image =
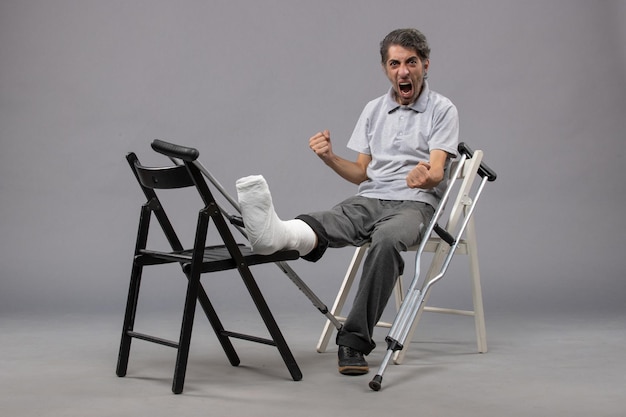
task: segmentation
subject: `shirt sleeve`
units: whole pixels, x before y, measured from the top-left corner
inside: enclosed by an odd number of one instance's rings
[[[459,120],[457,108],[449,101],[440,103],[440,108],[435,113],[432,135],[429,141],[429,151],[437,149],[445,151],[455,159],[458,155],[459,129]]]
[[[371,152],[369,143],[371,135],[369,131],[371,111],[369,109],[371,105],[367,105],[362,112],[357,122],[347,145],[348,148],[362,154],[371,155]]]

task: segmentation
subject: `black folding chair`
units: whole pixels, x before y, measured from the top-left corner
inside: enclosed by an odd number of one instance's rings
[[[231,341],[231,337],[277,347],[294,381],[302,379],[302,374],[253,276],[249,266],[268,263],[277,263],[280,267],[285,261],[299,259],[298,251],[282,251],[269,255],[254,254],[248,246],[236,242],[229,226],[204,177],[199,165],[195,162],[200,153],[195,149],[181,146],[158,140],[152,142],[153,150],[180,162],[164,167],[143,167],[134,153],[127,154],[127,159],[147,200],[142,206],[140,217],[116,373],[121,377],[126,376],[132,339],[139,339],[175,348],[177,352],[172,389],[178,395],[183,389],[196,307],[198,301],[214,330],[231,364],[236,367],[240,361]],[[173,341],[134,331],[140,285],[144,267],[178,263],[187,279],[187,288],[179,340]],[[270,335],[270,339],[225,330],[201,283],[201,274],[237,269]],[[188,249],[183,247],[157,195],[165,190],[177,189],[195,187],[204,203],[198,214],[193,248]],[[149,227],[154,214],[171,247],[169,251],[147,249]],[[224,244],[211,246],[206,245],[211,219]]]

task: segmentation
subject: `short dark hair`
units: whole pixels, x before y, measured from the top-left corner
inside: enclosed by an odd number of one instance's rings
[[[388,34],[380,43],[381,62],[385,65],[388,55],[389,46],[396,45],[409,49],[414,49],[422,62],[430,58],[430,48],[424,34],[416,29],[396,29]]]

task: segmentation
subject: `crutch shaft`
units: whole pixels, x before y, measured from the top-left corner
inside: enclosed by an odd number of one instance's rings
[[[331,314],[328,308],[306,284],[286,262],[277,262],[276,264],[288,277],[296,286],[311,302],[321,313],[325,315],[328,320],[330,320],[337,330],[341,329],[342,325],[333,314]]]
[[[374,378],[370,381],[369,386],[373,391],[379,391],[381,387],[384,372],[390,361],[393,354],[393,350],[387,350],[387,351],[382,361],[378,371]]]
[[[421,291],[415,290],[407,294],[396,317],[388,334],[388,338],[394,340],[400,344],[400,350],[404,342],[402,335],[407,332],[403,331],[406,327],[410,327],[412,314],[411,313],[414,309],[419,307],[421,296]]]

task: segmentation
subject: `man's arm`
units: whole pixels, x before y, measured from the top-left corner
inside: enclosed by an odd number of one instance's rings
[[[411,170],[406,179],[407,185],[411,188],[431,189],[438,185],[444,178],[444,173],[445,163],[449,154],[442,150],[435,149],[430,152],[430,162],[419,162],[417,166]]]
[[[357,160],[353,162],[340,157],[333,152],[328,129],[318,133],[309,139],[309,146],[324,162],[327,165],[343,178],[350,182],[358,185],[367,179],[367,167],[372,159],[370,155],[359,153]]]

